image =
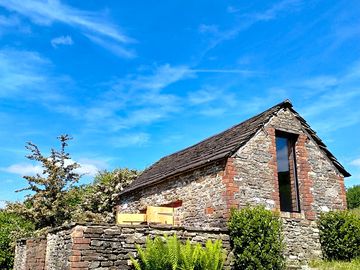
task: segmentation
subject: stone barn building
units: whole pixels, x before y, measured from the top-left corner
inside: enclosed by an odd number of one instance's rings
[[[231,208],[239,208],[249,205],[263,204],[269,209],[280,211],[283,220],[288,259],[296,261],[317,257],[321,254],[316,220],[321,212],[338,209],[346,209],[346,195],[343,177],[351,176],[332,154],[303,118],[294,110],[291,102],[287,100],[239,124],[183,150],[162,158],[143,172],[129,187],[122,191],[117,209],[118,213],[140,213],[146,210],[146,206],[169,206],[175,208],[175,225],[205,228],[225,228]]]
[[[280,212],[282,218],[288,266],[297,266],[321,255],[319,236],[316,220],[321,212],[346,208],[346,197],[344,183],[344,178],[350,175],[336,159],[306,122],[293,108],[289,101],[285,101],[260,114],[223,132],[204,140],[197,144],[161,159],[142,173],[131,185],[120,194],[117,209],[119,213],[142,213],[160,206],[171,207],[171,221],[175,226],[151,223],[138,225],[124,224],[106,224],[78,223],[52,229],[43,236],[32,239],[25,239],[17,241],[14,270],[61,270],[65,269],[74,270],[116,269],[127,270],[133,269],[128,257],[136,255],[135,245],[144,245],[146,237],[176,233],[181,240],[187,239],[203,244],[209,239],[221,239],[226,253],[225,269],[232,269],[232,260],[233,256],[228,232],[226,228],[231,207],[239,208],[249,205],[263,204],[269,209]],[[121,216],[146,216],[144,215],[117,215]]]

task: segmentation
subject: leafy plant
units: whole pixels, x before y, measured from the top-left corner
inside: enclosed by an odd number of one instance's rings
[[[224,255],[222,249],[222,245],[220,241],[215,241],[214,243],[210,240],[209,239],[206,243],[205,249],[201,249],[200,252],[200,256],[199,260],[200,262],[199,266],[200,266],[198,269],[214,270],[223,269],[224,263]]]
[[[190,240],[187,240],[184,244],[180,246],[180,252],[181,264],[180,269],[183,270],[193,270],[199,265],[202,249],[201,245],[199,243],[195,244],[191,244]]]
[[[122,168],[111,171],[101,171],[97,173],[92,184],[80,187],[75,191],[73,191],[73,197],[79,197],[82,199],[73,213],[72,220],[77,220],[82,221],[87,220],[107,222],[113,222],[115,218],[114,212],[114,208],[116,205],[119,193],[135,179],[140,173],[140,171],[126,168]]]
[[[356,185],[347,189],[347,204],[349,209],[353,209],[358,208],[360,207],[360,185]]]
[[[26,158],[40,163],[43,170],[42,174],[37,174],[34,176],[24,176],[28,183],[28,187],[18,191],[28,190],[32,191],[33,195],[29,195],[23,206],[19,205],[17,209],[29,218],[33,220],[37,228],[52,227],[60,225],[65,221],[69,219],[71,214],[64,199],[67,191],[73,184],[77,183],[81,176],[75,170],[81,166],[77,163],[72,161],[69,153],[66,152],[66,148],[71,137],[67,135],[62,135],[58,137],[61,145],[60,150],[51,149],[50,156],[44,156],[35,144],[28,142],[26,148],[30,153]]]
[[[356,270],[360,269],[360,258],[358,258],[348,262],[346,261],[325,261],[321,260],[311,261],[309,265],[311,267],[315,269],[322,270]]]
[[[340,260],[349,261],[356,257],[360,256],[360,218],[354,214],[348,211],[335,211],[321,214],[318,224],[320,232],[320,240],[324,256],[327,260]]]
[[[14,252],[16,240],[20,238],[30,236],[34,229],[34,224],[27,220],[13,213],[6,212],[5,210],[0,210],[0,269],[12,269],[14,257]]]
[[[257,270],[264,270],[271,269],[273,270],[284,269],[285,265],[285,260],[283,254],[284,247],[282,234],[281,230],[282,224],[280,219],[277,215],[261,206],[249,207],[239,210],[232,209],[230,219],[228,225],[230,232],[230,236],[234,250],[235,258],[235,265],[236,269]]]
[[[223,269],[224,261],[224,253],[222,247],[221,241],[218,240],[213,243],[211,240],[208,240],[204,249],[200,244],[191,244],[188,239],[185,244],[182,244],[175,234],[174,236],[170,237],[165,236],[163,241],[160,237],[156,237],[152,240],[148,237],[144,249],[137,245],[138,257],[138,261],[131,256],[131,260],[136,270],[214,270],[219,270]]]

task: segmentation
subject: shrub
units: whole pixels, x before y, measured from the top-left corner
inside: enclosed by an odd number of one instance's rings
[[[360,185],[355,185],[357,186],[350,187],[347,191],[347,204],[349,209],[352,209],[360,207]]]
[[[232,209],[230,219],[228,225],[230,232],[230,236],[234,250],[236,269],[257,270],[265,270],[270,269],[275,270],[280,269],[284,269],[285,265],[285,259],[283,255],[284,245],[281,230],[282,224],[280,219],[277,215],[261,206],[249,207],[239,210]]]
[[[348,261],[360,255],[360,218],[354,214],[348,211],[337,211],[333,212],[323,213],[320,217],[318,224],[320,232],[320,240],[324,256],[327,260],[344,260]]]
[[[221,242],[218,240],[213,243],[212,241],[208,240],[204,249],[200,244],[191,244],[188,239],[185,244],[182,244],[175,234],[174,236],[170,237],[165,236],[165,240],[163,240],[159,237],[155,237],[152,241],[149,237],[146,241],[145,250],[138,245],[136,246],[139,259],[130,258],[136,270],[219,270],[223,269],[224,260],[225,260]]]
[[[13,213],[9,213],[4,210],[0,210],[0,269],[12,269],[14,257],[15,241],[19,238],[25,237],[29,236],[34,229],[34,225],[30,222],[19,216]]]

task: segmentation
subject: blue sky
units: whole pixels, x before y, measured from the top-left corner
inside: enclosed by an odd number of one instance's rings
[[[360,16],[360,5],[355,1],[303,1],[299,0],[267,1],[91,1],[68,1],[0,0],[0,179],[0,200],[21,200],[24,194],[13,191],[27,185],[21,176],[38,172],[39,166],[26,160],[25,142],[32,141],[45,152],[58,145],[56,137],[66,132],[74,137],[69,149],[74,159],[83,165],[82,172],[89,173],[81,182],[88,182],[98,169],[112,169],[117,167],[144,168],[165,155],[181,149],[244,120],[287,98],[291,99],[295,108],[313,127],[335,155],[353,176],[346,180],[346,186],[360,184]]]

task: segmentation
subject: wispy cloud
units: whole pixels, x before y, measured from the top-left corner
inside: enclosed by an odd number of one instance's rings
[[[188,71],[194,73],[217,73],[232,74],[230,73],[236,74],[240,74],[246,76],[259,75],[262,73],[260,72],[251,70],[243,69],[192,69]]]
[[[43,173],[43,167],[39,165],[36,165],[24,163],[17,163],[4,168],[0,169],[1,171],[22,176],[41,174]],[[86,175],[91,176],[95,176],[100,170],[105,169],[105,167],[100,165],[100,167],[98,161],[93,161],[89,159],[85,159],[81,160],[80,158],[79,165],[80,163],[80,168],[76,169],[77,173]],[[72,160],[68,160],[65,164],[65,165],[69,165],[75,162]]]
[[[236,13],[240,11],[241,10],[233,6],[228,6],[227,8],[227,12],[230,13]]]
[[[43,171],[42,167],[38,165],[33,165],[29,164],[19,163],[20,164],[15,164],[8,166],[10,167],[2,168],[1,170],[8,173],[16,174],[22,176],[28,175],[32,175],[41,174]]]
[[[228,8],[227,12],[236,14],[238,20],[237,24],[233,27],[229,29],[220,31],[218,25],[208,25],[204,24],[200,25],[199,30],[200,33],[210,34],[214,36],[208,47],[203,53],[204,55],[209,51],[217,46],[224,41],[236,38],[240,33],[248,29],[256,23],[269,21],[277,19],[281,14],[288,14],[295,11],[299,10],[301,6],[302,0],[283,0],[260,12],[255,13],[243,14],[238,14],[239,10],[235,7],[232,6]]]
[[[59,44],[60,45],[73,45],[74,43],[71,37],[72,36],[66,35],[68,36],[60,36],[52,39],[51,41],[51,45],[55,48],[57,48]]]
[[[25,0],[21,1],[13,0],[0,0],[0,6],[2,6],[9,10],[14,11],[30,19],[34,23],[39,25],[50,26],[52,23],[57,22],[68,25],[78,30],[88,36],[93,36],[97,38],[91,40],[102,46],[107,45],[107,41],[117,43],[118,47],[122,46],[124,51],[126,51],[125,45],[135,42],[134,40],[125,34],[115,25],[105,18],[98,12],[86,11],[75,8],[60,2],[59,0],[40,1],[34,0]]]
[[[61,95],[57,91],[59,85],[65,84],[68,78],[61,76],[52,74],[51,71],[52,65],[50,61],[35,52],[29,51],[23,51],[11,49],[0,49],[0,82],[1,86],[0,91],[0,97],[11,98],[19,98],[23,100],[32,100],[38,102],[43,102],[47,103],[53,101],[62,99]]]
[[[6,206],[6,201],[2,200],[0,200],[0,209],[4,209]]]
[[[159,120],[178,110],[179,106],[179,100],[177,96],[172,94],[162,92],[162,90],[177,82],[185,79],[194,77],[195,73],[189,72],[189,67],[183,66],[173,66],[166,64],[154,68],[152,71],[144,75],[129,75],[124,78],[120,78],[115,81],[109,90],[86,108],[86,113],[79,116],[84,117],[88,124],[99,125],[100,122],[114,131],[154,122]]]
[[[238,98],[235,93],[230,91],[223,86],[217,88],[213,86],[205,86],[201,89],[197,91],[192,91],[188,94],[187,101],[190,105],[197,107],[197,112],[202,115],[211,117],[212,116],[218,116],[222,115],[229,110],[232,110],[238,103]]]
[[[357,159],[356,159],[350,162],[351,165],[355,166],[360,168],[360,158],[359,158]]]
[[[149,142],[150,136],[150,135],[146,133],[134,133],[132,134],[120,135],[120,136],[112,138],[111,141],[112,145],[117,148],[140,146],[142,146]]]
[[[123,46],[116,42],[114,42],[111,40],[107,40],[94,35],[86,34],[86,37],[96,44],[108,50],[114,54],[120,57],[131,59],[136,57],[136,54],[134,50],[129,49],[125,49]]]

